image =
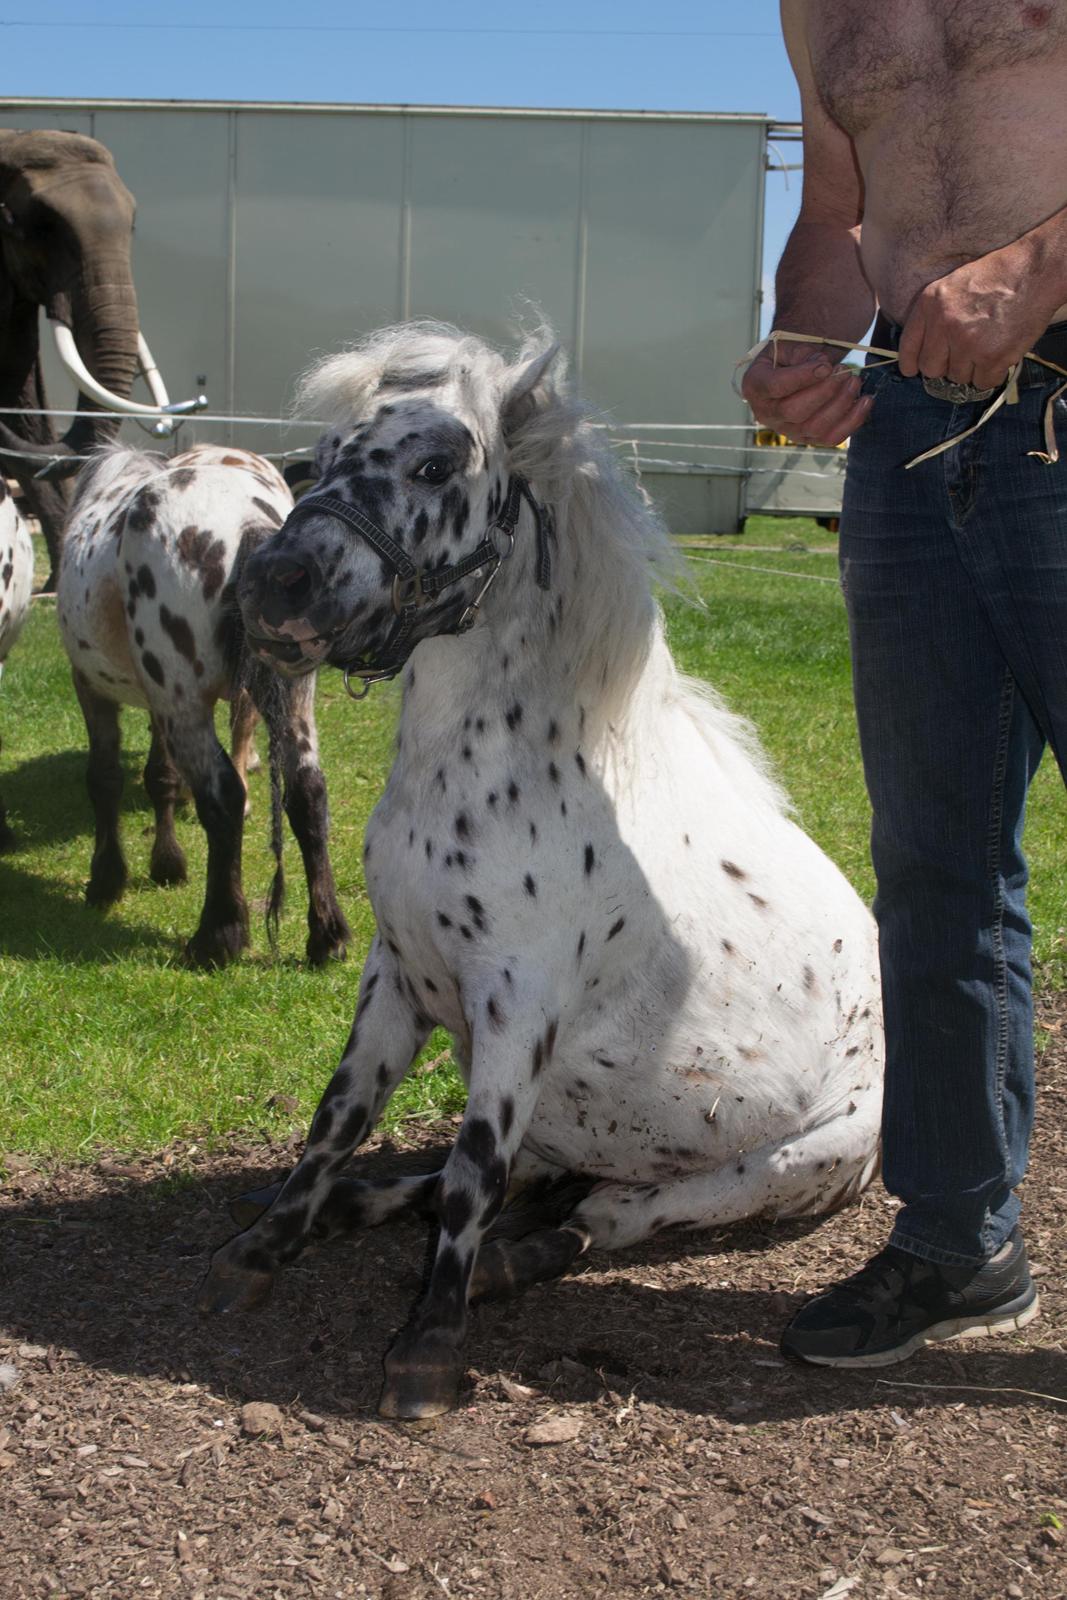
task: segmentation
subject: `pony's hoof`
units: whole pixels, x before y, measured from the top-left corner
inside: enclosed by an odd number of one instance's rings
[[[459,1353],[445,1340],[433,1336],[411,1339],[402,1334],[385,1359],[385,1380],[379,1401],[379,1414],[388,1418],[414,1421],[441,1415],[455,1409],[464,1368]]]
[[[338,913],[334,918],[310,928],[306,946],[306,958],[309,965],[315,967],[325,966],[332,960],[344,960],[347,952],[347,946],[351,936],[347,921]]]
[[[217,970],[231,964],[249,944],[248,927],[239,921],[205,930],[201,928],[187,943],[183,955],[184,964],[197,970]]]
[[[173,850],[162,850],[154,851],[150,860],[149,875],[152,881],[160,887],[170,887],[182,885],[187,881],[187,867],[184,855],[176,846]]]
[[[86,904],[95,908],[105,908],[120,900],[126,886],[127,870],[122,856],[105,855],[94,860],[91,869],[90,878],[85,891]]]
[[[240,1228],[246,1229],[256,1222],[270,1207],[281,1191],[282,1183],[278,1183],[246,1193],[231,1200],[228,1205],[230,1216]]]
[[[236,1264],[224,1259],[228,1247],[224,1247],[215,1257],[198,1291],[197,1306],[202,1315],[214,1315],[255,1310],[269,1299],[273,1286],[273,1274],[267,1271],[258,1270]]]

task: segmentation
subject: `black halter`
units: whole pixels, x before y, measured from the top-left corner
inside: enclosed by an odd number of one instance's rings
[[[551,565],[549,541],[552,530],[551,512],[536,501],[524,477],[512,474],[501,511],[476,549],[453,565],[433,570],[417,567],[405,550],[388,534],[360,510],[335,496],[310,494],[300,499],[288,521],[302,514],[323,514],[339,519],[365,540],[393,571],[392,602],[396,620],[378,658],[343,670],[346,690],[353,698],[363,699],[374,682],[391,679],[401,671],[417,641],[410,638],[418,613],[451,585],[488,565],[490,570],[476,597],[466,605],[455,626],[440,628],[431,636],[460,635],[472,628],[480,606],[503,561],[511,554],[523,499],[531,507],[537,527],[537,583],[543,590],[550,587]],[[498,530],[509,540],[502,554],[490,536]],[[354,676],[363,680],[361,691],[353,691],[349,680]]]

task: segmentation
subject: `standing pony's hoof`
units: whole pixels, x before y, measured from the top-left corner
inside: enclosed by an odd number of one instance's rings
[[[113,904],[121,898],[127,883],[127,867],[120,849],[116,846],[106,846],[95,854],[92,862],[89,881],[85,891],[86,904],[95,908],[105,908]]]
[[[453,1410],[457,1404],[464,1367],[460,1353],[452,1343],[439,1335],[402,1333],[384,1360],[385,1380],[377,1408],[383,1417],[412,1421],[435,1417]]]
[[[322,967],[332,960],[344,960],[351,934],[344,915],[338,910],[336,914],[324,920],[312,924],[309,917],[309,933],[306,946],[306,960],[311,967]]]
[[[184,964],[198,970],[216,970],[231,964],[249,944],[248,923],[236,920],[231,923],[208,928],[200,927],[195,935],[186,944],[183,955]]]
[[[170,887],[182,885],[187,881],[187,865],[185,855],[175,840],[161,845],[157,844],[152,851],[149,868],[149,876],[154,883],[161,887]]]

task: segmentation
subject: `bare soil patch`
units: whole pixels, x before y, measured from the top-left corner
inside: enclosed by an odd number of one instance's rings
[[[771,1597],[1061,1597],[1067,1594],[1067,1220],[1067,1001],[1045,1006],[1038,1126],[1025,1200],[1026,1234],[1043,1289],[1043,1316],[1022,1335],[943,1346],[881,1373],[834,1375],[780,1363],[777,1331],[802,1296],[856,1266],[885,1240],[892,1204],[878,1186],[858,1206],[816,1226],[734,1228],[718,1234],[667,1237],[625,1256],[594,1256],[572,1277],[474,1315],[468,1392],[461,1410],[424,1429],[382,1423],[374,1415],[382,1355],[418,1292],[426,1257],[426,1230],[408,1223],[311,1253],[283,1276],[265,1313],[212,1323],[197,1318],[192,1299],[210,1249],[229,1233],[226,1199],[288,1167],[293,1149],[265,1143],[208,1156],[188,1145],[148,1161],[39,1172],[16,1162],[0,1195],[0,1594],[7,1596],[182,1596],[215,1600],[350,1596],[427,1600],[442,1595],[529,1600],[660,1594]],[[441,1126],[379,1143],[360,1163],[373,1171],[429,1170],[454,1131]]]

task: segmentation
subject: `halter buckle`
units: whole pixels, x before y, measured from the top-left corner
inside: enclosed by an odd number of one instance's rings
[[[410,608],[419,609],[431,602],[433,597],[425,592],[422,580],[423,576],[421,567],[408,577],[403,577],[398,573],[393,579],[392,600],[394,611],[399,616],[403,610]]]

